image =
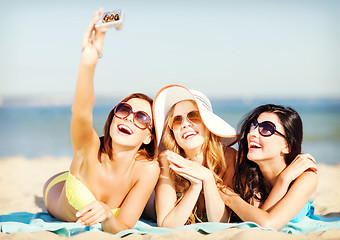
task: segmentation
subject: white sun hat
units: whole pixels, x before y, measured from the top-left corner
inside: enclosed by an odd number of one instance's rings
[[[215,114],[213,112],[211,104],[208,98],[202,93],[196,90],[190,90],[180,85],[169,85],[162,88],[157,94],[154,100],[153,105],[154,121],[158,143],[159,144],[161,137],[165,121],[170,110],[172,106],[181,101],[186,100],[191,100],[195,101],[197,105],[203,122],[210,132],[220,137],[224,145],[229,146],[235,143],[237,138],[237,134],[234,128],[221,118]]]

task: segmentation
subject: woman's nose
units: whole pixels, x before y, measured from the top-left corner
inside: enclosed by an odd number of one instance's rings
[[[191,120],[190,122],[186,117],[184,118],[183,119],[182,124],[181,124],[183,128],[190,126],[192,126]]]
[[[126,119],[131,122],[133,122],[134,114],[135,113],[131,113],[124,119]]]
[[[255,128],[249,130],[249,134],[252,135],[257,136],[259,134],[258,127],[257,125]]]

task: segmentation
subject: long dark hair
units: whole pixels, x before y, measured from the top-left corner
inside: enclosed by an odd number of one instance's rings
[[[112,147],[112,139],[110,135],[110,128],[112,120],[114,116],[114,107],[110,112],[106,121],[104,128],[104,136],[100,137],[100,148],[98,152],[98,158],[99,160],[102,153],[106,153],[112,161],[113,156],[112,155],[113,150]],[[152,161],[157,153],[157,142],[155,136],[155,128],[153,122],[152,124],[151,132],[152,136],[152,139],[149,144],[142,144],[138,152],[139,155],[144,157]],[[153,102],[151,98],[144,94],[140,93],[133,93],[124,98],[121,102],[126,102],[134,98],[142,99],[148,101],[151,107]]]
[[[238,142],[239,146],[235,172],[233,179],[233,183],[234,191],[240,195],[246,202],[253,203],[254,197],[262,203],[263,203],[269,194],[265,188],[263,176],[257,164],[247,158],[248,150],[247,134],[249,133],[250,125],[251,121],[258,118],[260,114],[266,112],[273,113],[277,115],[285,131],[285,138],[290,152],[284,156],[285,162],[288,166],[292,162],[297,155],[301,153],[301,147],[303,136],[302,121],[298,113],[293,108],[276,105],[268,104],[266,105],[262,105],[253,110],[245,116],[239,125],[239,138]]]

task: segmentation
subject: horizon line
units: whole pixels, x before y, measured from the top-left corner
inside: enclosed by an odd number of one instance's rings
[[[298,103],[299,101],[303,101],[299,105],[304,103],[315,104],[323,102],[324,103],[328,103],[334,105],[340,105],[340,96],[319,97],[315,97],[297,96],[293,98],[289,96],[279,96],[275,97],[271,96],[267,97],[260,97],[252,96],[254,97],[246,96],[248,97],[239,96],[241,97],[229,96],[224,97],[219,96],[215,97],[210,97],[210,102],[215,102],[228,101],[227,104],[237,103],[235,102],[241,103],[245,105],[251,105],[258,102],[266,101],[277,102],[277,101],[292,102]],[[12,96],[10,97],[0,97],[0,107],[23,107],[56,106],[71,106],[73,102],[73,97],[50,96]],[[117,96],[113,97],[103,96],[97,96],[95,100],[95,105],[112,105],[112,103],[118,103],[125,96]]]

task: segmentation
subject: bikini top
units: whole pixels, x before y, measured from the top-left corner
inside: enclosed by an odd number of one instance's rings
[[[96,199],[95,197],[92,193],[87,187],[76,178],[69,172],[68,173],[65,185],[66,191],[66,196],[70,205],[79,211],[92,202],[97,200]],[[114,208],[116,209],[110,209],[114,216],[118,215],[119,208]]]

